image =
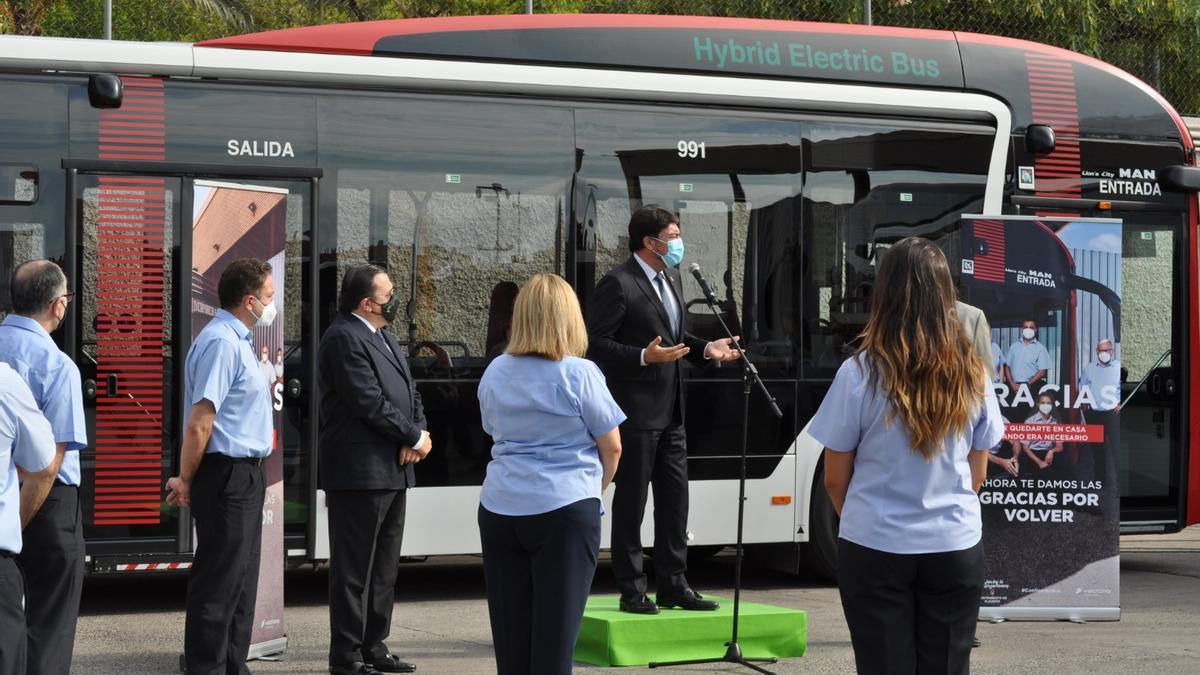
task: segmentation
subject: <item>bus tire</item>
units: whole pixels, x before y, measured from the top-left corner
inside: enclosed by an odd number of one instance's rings
[[[815,474],[809,518],[809,541],[802,545],[802,555],[809,568],[818,575],[829,581],[837,582],[837,539],[839,524],[839,519],[824,484],[823,467]]]

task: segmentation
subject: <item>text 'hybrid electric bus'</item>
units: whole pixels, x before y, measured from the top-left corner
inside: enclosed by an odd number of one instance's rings
[[[80,298],[56,338],[82,369],[91,446],[83,451],[83,499],[89,570],[186,568],[192,548],[190,518],[162,501],[162,483],[177,471],[183,362],[207,272],[237,255],[240,237],[278,231],[285,255],[280,377],[285,545],[290,563],[328,557],[324,496],[316,484],[315,348],[334,311],[340,274],[350,264],[368,260],[387,269],[408,307],[390,329],[408,350],[437,449],[416,468],[419,486],[411,492],[403,552],[410,556],[479,552],[475,513],[491,443],[480,427],[476,384],[503,334],[515,287],[537,271],[559,273],[573,284],[585,307],[600,276],[627,257],[626,225],[632,208],[654,202],[678,212],[689,258],[716,280],[724,311],[785,413],[780,420],[752,401],[745,541],[776,566],[834,570],[836,522],[821,484],[821,449],[802,432],[867,317],[878,252],[908,234],[929,237],[958,257],[960,214],[1078,215],[1122,218],[1122,361],[1125,369],[1119,473],[1124,531],[1169,532],[1200,520],[1200,416],[1197,406],[1197,209],[1193,143],[1181,119],[1158,94],[1131,76],[1094,59],[1044,45],[969,33],[719,18],[596,15],[535,15],[402,20],[304,28],[185,44],[0,37],[0,285],[22,261],[43,256],[61,262]],[[734,541],[742,381],[737,366],[692,370],[688,427],[692,546],[699,555]],[[715,337],[717,328],[697,286],[685,275],[685,299],[699,335]],[[260,196],[216,203],[208,192],[225,183]],[[200,222],[220,208],[224,216],[198,239]]]

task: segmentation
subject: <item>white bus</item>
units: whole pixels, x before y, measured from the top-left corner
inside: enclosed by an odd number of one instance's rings
[[[689,255],[716,281],[723,309],[785,413],[781,421],[752,400],[745,542],[777,566],[834,572],[837,523],[821,484],[821,449],[802,432],[866,319],[877,252],[908,234],[927,236],[955,255],[961,213],[1096,214],[1124,218],[1126,235],[1124,362],[1131,402],[1122,413],[1122,519],[1127,531],[1172,531],[1200,520],[1200,446],[1185,419],[1196,419],[1197,255],[1193,141],[1177,114],[1151,88],[1113,67],[1072,52],[999,37],[937,31],[719,18],[583,15],[537,15],[402,20],[304,28],[187,44],[135,43],[24,37],[0,37],[0,285],[27,258],[60,260],[80,297],[57,339],[83,369],[92,446],[84,451],[83,501],[91,571],[186,567],[193,544],[188,515],[162,503],[162,484],[179,462],[181,366],[203,277],[190,267],[197,180],[286,190],[283,413],[285,547],[290,562],[320,561],[329,555],[323,495],[317,482],[316,344],[332,316],[341,271],[367,260],[388,269],[409,309],[390,329],[408,350],[437,450],[416,468],[419,486],[410,493],[404,551],[408,557],[479,552],[475,513],[491,443],[480,427],[476,385],[502,334],[513,289],[535,272],[557,272],[572,283],[585,307],[600,276],[625,259],[627,217],[640,204],[657,203],[678,212]],[[741,371],[724,366],[689,372],[690,545],[706,554],[734,542],[741,411]],[[685,297],[697,334],[717,336],[698,287],[685,274]],[[111,186],[140,186],[136,203],[113,204]],[[237,250],[213,244],[205,259],[214,266]],[[139,224],[136,232],[109,227],[115,217]]]

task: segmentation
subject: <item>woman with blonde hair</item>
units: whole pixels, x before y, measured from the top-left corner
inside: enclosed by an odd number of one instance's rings
[[[596,566],[600,542],[601,496],[611,482],[622,450],[618,426],[626,418],[609,393],[603,375],[591,361],[585,360],[587,334],[576,294],[562,278],[552,274],[535,274],[516,296],[508,347],[486,370],[478,387],[483,426],[493,439],[492,457],[482,489],[478,516],[490,619],[499,675],[571,673],[574,646]]]
[[[879,264],[870,317],[855,355],[842,364],[808,431],[824,447],[825,484],[840,519],[838,573],[840,591],[859,673],[967,673],[983,582],[982,529],[978,491],[986,474],[988,452],[1003,436],[1003,423],[985,365],[957,320],[954,287],[946,258],[937,246],[924,238],[908,237],[886,250]]]

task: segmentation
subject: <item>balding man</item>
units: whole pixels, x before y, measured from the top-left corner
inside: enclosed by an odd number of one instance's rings
[[[72,296],[63,272],[53,261],[37,260],[24,263],[15,270],[10,289],[13,311],[0,326],[0,360],[13,368],[27,384],[40,410],[50,424],[57,450],[53,462],[57,476],[43,505],[23,531],[23,549],[18,559],[26,578],[27,593],[25,602],[28,636],[28,675],[70,672],[84,567],[84,544],[79,493],[81,474],[79,451],[87,444],[80,372],[74,363],[60,350],[50,335],[64,322]]]

